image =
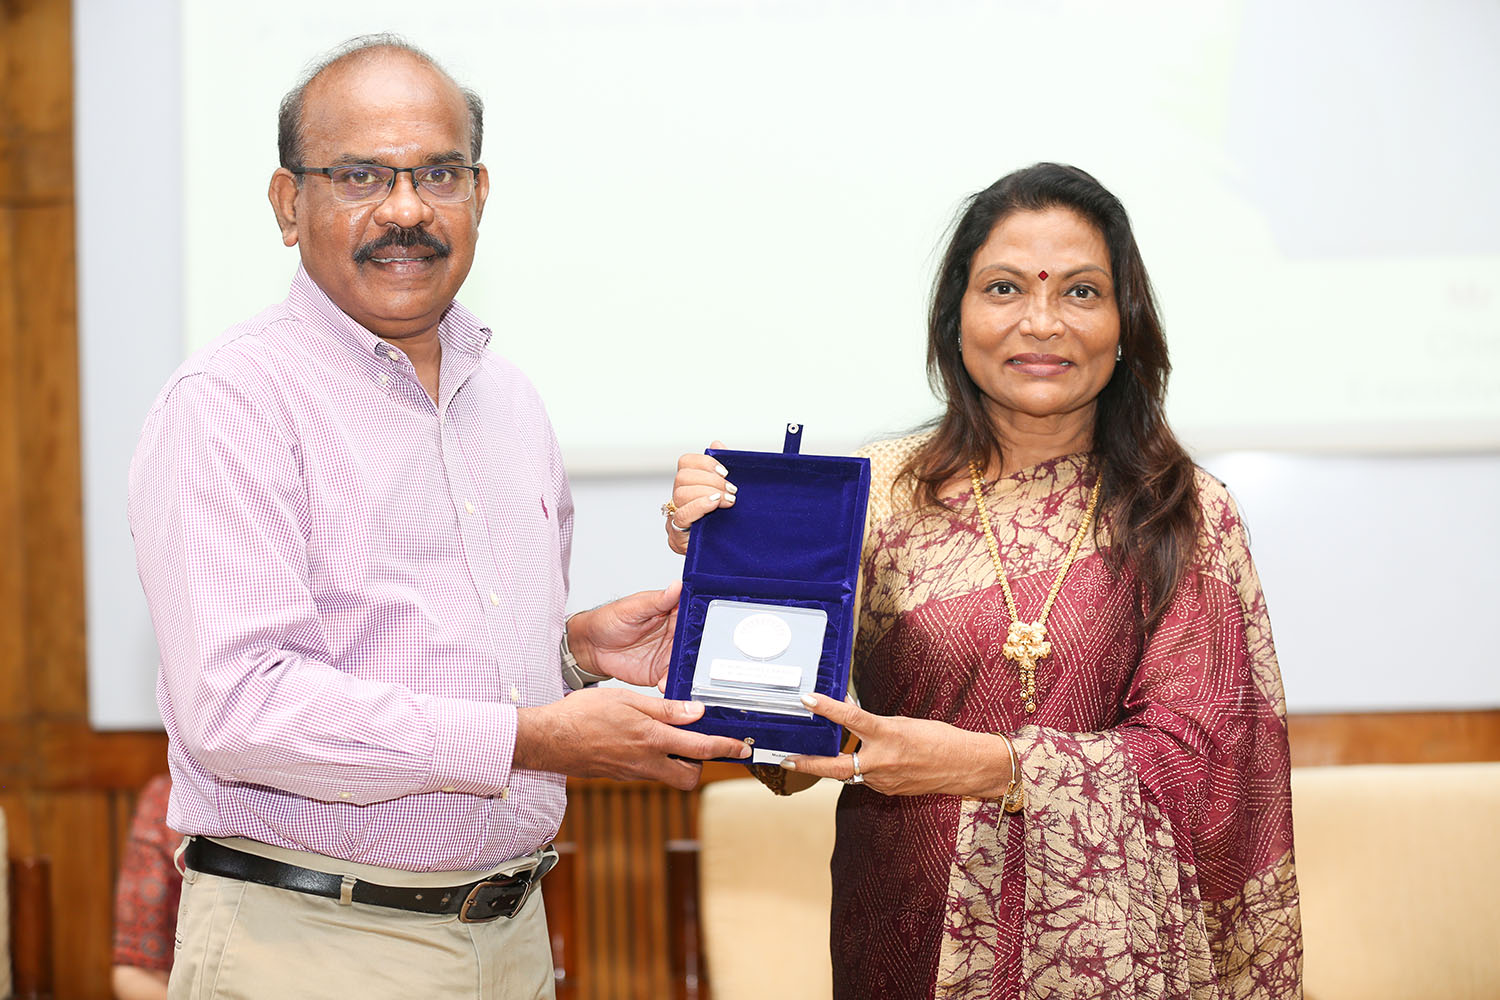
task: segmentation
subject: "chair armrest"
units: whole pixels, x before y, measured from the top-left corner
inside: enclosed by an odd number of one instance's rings
[[[13,859],[9,864],[10,941],[13,997],[18,1000],[51,996],[53,983],[52,969],[50,883],[50,859],[43,857]]]
[[[668,901],[669,961],[674,1000],[708,1000],[708,985],[702,958],[699,907],[699,841],[690,839],[669,840],[665,846]]]

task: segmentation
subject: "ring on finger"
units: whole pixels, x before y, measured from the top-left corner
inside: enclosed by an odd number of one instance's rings
[[[673,529],[684,534],[691,530],[691,525],[685,526],[679,525],[675,520],[675,515],[679,509],[672,499],[669,499],[660,506],[660,513],[667,518],[667,524]]]
[[[862,784],[866,781],[860,767],[858,752],[856,751],[850,754],[853,768],[852,776],[844,780],[844,784]]]

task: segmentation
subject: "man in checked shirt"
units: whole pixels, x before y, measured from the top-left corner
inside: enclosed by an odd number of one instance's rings
[[[131,470],[129,509],[139,568],[162,654],[158,698],[170,739],[171,827],[190,835],[171,997],[551,997],[553,976],[540,894],[529,891],[555,857],[547,847],[562,820],[566,774],[656,779],[690,789],[700,769],[681,759],[744,755],[742,743],[676,730],[702,708],[590,685],[604,675],[654,685],[665,668],[678,589],[641,593],[563,621],[573,508],[563,464],[542,403],[525,377],[486,348],[492,332],[454,299],[470,268],[489,182],[480,157],[483,106],[425,55],[386,35],[348,42],[287,96],[280,113],[280,163],[268,192],[284,241],[302,256],[287,299],[225,333],[174,373],[149,413]]]

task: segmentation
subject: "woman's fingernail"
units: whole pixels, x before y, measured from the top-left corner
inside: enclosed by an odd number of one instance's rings
[[[704,704],[696,701],[689,701],[684,703],[686,710],[690,713],[701,713],[704,709]]]
[[[744,744],[740,748],[737,755],[740,758],[744,758],[748,757],[753,753],[752,749],[748,744]]]
[[[737,487],[735,484],[726,481],[725,488],[728,493],[733,494],[737,493]]]
[[[807,708],[814,708],[817,704],[817,700],[815,696],[811,694],[802,694],[800,700]]]
[[[737,498],[732,493],[725,498],[723,502],[727,505],[731,505],[735,503]]]
[[[722,477],[727,477],[728,473],[727,469],[721,464],[716,464],[715,471]]]
[[[786,770],[795,771],[797,768],[796,762],[791,759],[784,759],[781,763],[781,767]]]
[[[715,492],[710,495],[707,499],[711,501],[716,502],[720,500],[722,495],[721,493]]]

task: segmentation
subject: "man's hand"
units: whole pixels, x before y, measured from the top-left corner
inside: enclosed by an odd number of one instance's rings
[[[607,675],[636,686],[656,686],[666,673],[670,658],[675,620],[681,585],[680,580],[659,591],[640,592],[570,617],[568,625],[568,644],[581,669],[590,673]]]
[[[701,717],[704,708],[700,704],[659,699],[616,688],[592,688],[576,692],[548,705],[518,709],[513,768],[550,771],[580,777],[607,777],[625,780],[657,780],[685,791],[698,785],[702,759],[749,756],[750,747],[738,740],[689,732],[673,728]],[[674,759],[673,754],[693,760]]]

